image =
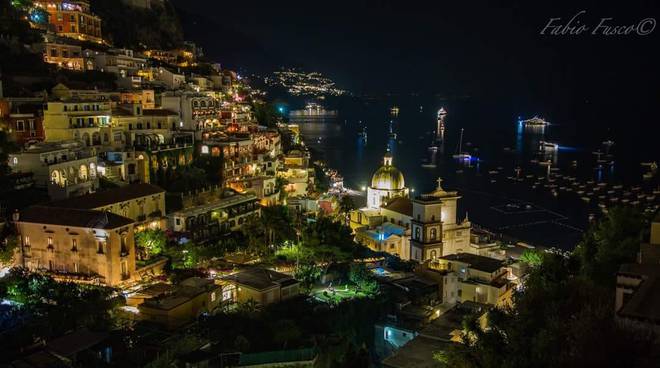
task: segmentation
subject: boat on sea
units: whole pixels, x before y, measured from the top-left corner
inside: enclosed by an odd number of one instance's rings
[[[461,130],[458,147],[457,148],[457,153],[452,156],[454,158],[464,160],[470,160],[472,156],[469,153],[462,151],[462,142],[463,138],[464,130],[462,127]]]
[[[556,143],[553,143],[545,141],[540,141],[539,151],[557,151],[559,147],[560,146]]]
[[[520,121],[526,126],[531,126],[544,127],[550,124],[549,122],[537,116],[535,116],[532,118]]]
[[[299,119],[320,119],[335,118],[338,114],[337,110],[326,110],[321,104],[313,102],[306,103],[305,109],[291,110],[289,113],[289,117],[294,120]]]

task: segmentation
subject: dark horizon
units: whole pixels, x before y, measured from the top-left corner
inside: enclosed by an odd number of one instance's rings
[[[407,2],[403,4],[386,1],[337,2],[324,6],[295,1],[254,5],[240,2],[220,3],[201,0],[173,0],[181,14],[187,38],[200,44],[209,58],[232,67],[240,66],[248,72],[264,73],[282,66],[298,66],[310,71],[321,71],[337,81],[340,86],[359,93],[437,93],[447,95],[499,95],[503,93],[534,96],[543,99],[559,94],[569,97],[587,98],[607,90],[638,94],[640,98],[655,90],[659,75],[652,73],[659,60],[653,48],[658,42],[657,31],[645,36],[635,34],[620,36],[593,35],[588,31],[580,35],[550,35],[551,28],[540,34],[551,18],[563,18],[554,24],[561,25],[577,14],[573,25],[586,24],[592,32],[601,18],[612,17],[611,25],[636,24],[643,19],[657,16],[657,5],[650,1],[611,4],[589,0],[584,5],[526,4],[511,6],[496,2],[480,6],[451,3],[447,4]]]

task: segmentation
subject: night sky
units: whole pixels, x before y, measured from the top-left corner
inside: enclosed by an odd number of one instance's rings
[[[538,2],[525,1],[513,6],[507,1],[478,2],[474,1],[282,1],[278,2],[173,0],[181,14],[186,36],[204,47],[207,56],[228,66],[250,72],[266,72],[283,65],[324,72],[343,87],[359,93],[430,92],[450,96],[460,95],[496,97],[507,96],[532,100],[553,100],[559,103],[580,101],[608,105],[613,103],[654,104],[658,103],[660,25],[649,35],[606,36],[589,34],[602,17],[612,17],[611,25],[635,24],[646,18],[660,19],[657,1],[618,1],[607,4],[603,1],[591,1],[559,7],[556,1]],[[539,35],[551,17],[561,17],[561,25],[581,10],[587,11],[576,19],[592,28],[581,35]]]

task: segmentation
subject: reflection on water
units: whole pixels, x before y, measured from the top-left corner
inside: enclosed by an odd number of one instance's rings
[[[437,148],[432,150],[437,133],[437,111],[432,108],[419,111],[419,101],[404,102],[395,101],[400,110],[395,119],[389,114],[389,110],[395,103],[388,101],[367,105],[348,105],[339,109],[341,124],[335,120],[298,122],[302,136],[311,148],[319,152],[330,167],[338,169],[343,176],[345,185],[351,188],[359,188],[369,182],[372,174],[380,165],[383,154],[389,145],[394,157],[394,162],[404,175],[408,187],[416,189],[416,193],[424,193],[433,190],[436,179],[441,176],[448,187],[460,190],[463,196],[459,210],[470,209],[470,218],[485,226],[512,226],[502,223],[503,219],[490,208],[514,200],[530,201],[553,212],[562,214],[561,223],[579,227],[585,226],[590,209],[579,209],[568,195],[552,196],[545,192],[533,191],[530,185],[510,181],[506,177],[516,177],[515,168],[520,167],[520,178],[545,177],[551,168],[571,176],[610,181],[617,180],[611,164],[596,170],[595,160],[587,143],[593,140],[591,136],[578,137],[568,126],[554,125],[548,127],[520,125],[517,120],[518,113],[499,109],[500,105],[483,107],[471,101],[434,102],[435,109],[444,106],[450,113],[443,116],[444,136]],[[558,230],[556,222],[526,232],[512,227],[508,231],[542,243],[574,244],[581,235],[578,231]],[[468,133],[471,146],[465,148],[479,160],[457,161],[451,158],[453,149],[445,150],[445,146],[457,147],[461,127]],[[562,144],[559,150],[538,150],[543,140],[573,146],[569,149]],[[368,131],[368,144],[358,136],[366,127]],[[541,166],[538,162],[551,161],[551,166]],[[618,163],[618,172],[624,166]]]

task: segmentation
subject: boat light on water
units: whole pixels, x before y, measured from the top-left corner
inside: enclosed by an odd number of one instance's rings
[[[559,149],[559,145],[558,144],[544,141],[540,141],[540,145],[539,149],[543,151],[556,151]]]

